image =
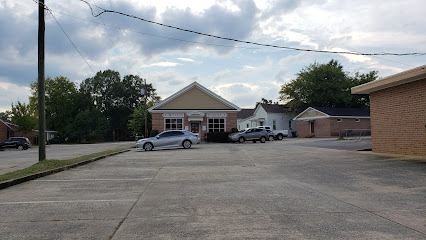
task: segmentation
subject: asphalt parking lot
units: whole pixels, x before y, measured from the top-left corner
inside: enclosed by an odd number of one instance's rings
[[[426,164],[420,161],[375,155],[362,152],[335,149],[340,143],[328,140],[332,148],[327,148],[328,144],[312,139],[291,139],[269,143],[221,144],[201,144],[187,150],[179,149],[145,152],[136,149],[70,170],[11,187],[0,191],[0,239],[261,239],[426,239]],[[360,141],[349,145],[366,144]]]
[[[114,149],[128,147],[133,146],[135,142],[107,142],[109,143],[89,144],[68,144],[46,145],[46,155],[47,159],[53,159],[60,160],[69,159],[85,155],[104,151]],[[2,174],[13,171],[28,167],[38,162],[38,146],[34,146],[26,150],[21,151],[14,149],[5,149],[4,151],[0,151],[0,174]]]

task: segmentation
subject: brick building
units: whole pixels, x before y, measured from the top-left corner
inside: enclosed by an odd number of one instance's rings
[[[411,155],[426,156],[426,65],[419,67],[352,88],[352,94],[370,94],[370,100],[372,136],[372,149],[374,152]]]
[[[342,108],[320,107],[310,107],[292,119],[297,121],[297,133],[299,137],[325,137],[336,136],[357,135],[361,135],[370,134],[370,116],[369,109],[357,108]]]
[[[33,145],[36,144],[36,138],[38,134],[38,130],[34,130],[28,133],[26,133],[20,132],[16,130],[18,126],[10,122],[6,121],[0,119],[0,142],[4,141],[9,138],[12,137],[27,137]],[[51,130],[46,130],[46,140],[48,141],[57,136],[57,131]]]
[[[152,129],[161,132],[165,130],[187,130],[199,134],[201,139],[204,140],[207,132],[231,132],[232,128],[237,128],[237,114],[240,110],[240,108],[224,99],[206,88],[196,81],[157,104],[147,110],[152,114]]]

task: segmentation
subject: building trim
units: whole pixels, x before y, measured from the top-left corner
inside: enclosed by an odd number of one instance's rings
[[[178,97],[182,95],[191,89],[195,87],[197,87],[202,91],[208,95],[219,101],[224,104],[230,107],[232,109],[215,109],[217,112],[217,110],[222,111],[240,111],[241,109],[237,106],[221,97],[210,90],[206,88],[197,82],[195,81],[179,91],[148,109],[149,112],[153,112],[157,110],[157,108],[158,108],[168,103]],[[177,110],[175,109],[158,109],[158,111],[168,111]],[[193,110],[214,110],[212,109],[187,109],[184,111]],[[178,110],[185,110],[183,109],[177,109]]]
[[[426,78],[426,65],[425,65],[415,68],[396,74],[377,80],[370,82],[351,88],[351,94],[369,94],[373,92],[400,85],[412,82]]]

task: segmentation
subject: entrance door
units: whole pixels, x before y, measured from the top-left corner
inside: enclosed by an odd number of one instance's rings
[[[198,134],[200,133],[199,129],[200,131],[200,123],[198,122],[191,122],[191,131],[192,133],[196,133]]]
[[[314,133],[315,128],[314,127],[315,123],[316,122],[312,121],[310,123],[310,133]]]

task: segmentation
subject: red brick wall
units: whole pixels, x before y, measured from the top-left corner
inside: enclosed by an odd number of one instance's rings
[[[164,119],[162,115],[164,113],[152,113],[152,130],[156,129],[160,132],[164,131]],[[231,132],[233,128],[237,128],[237,113],[227,113],[226,124],[226,130],[227,132]],[[207,116],[203,116],[203,121],[200,122],[200,137],[202,141],[204,141],[206,136],[208,127],[207,124]],[[191,126],[189,120],[188,122],[188,117],[185,113],[183,123],[185,128],[187,125],[189,131],[191,130]],[[203,130],[203,126],[205,126],[207,130],[203,131]]]
[[[164,119],[162,115],[162,113],[151,113],[152,117],[152,130],[158,130],[160,132],[164,131]]]
[[[330,136],[330,119],[326,118],[322,119],[315,119],[314,134],[315,137],[325,137]],[[297,121],[297,131],[298,137],[303,137],[301,138],[313,136],[311,132],[310,131],[310,121],[298,120]]]
[[[389,88],[371,93],[370,96],[372,135],[372,147],[374,152],[400,154],[426,156],[426,79],[422,79],[417,81]]]
[[[7,126],[2,122],[0,122],[0,142],[5,141],[7,138]]]
[[[346,133],[345,129],[350,129],[355,134],[359,134],[359,131],[356,131],[356,129],[371,129],[370,120],[369,118],[360,118],[360,121],[358,122],[355,121],[355,118],[342,118],[342,122],[337,122],[337,118],[334,118],[330,119],[330,136],[339,136],[339,132],[341,132],[344,136]]]
[[[322,137],[339,136],[339,131],[346,129],[370,129],[370,119],[360,119],[360,122],[355,122],[355,118],[342,118],[342,122],[337,122],[337,118],[324,118],[320,119],[315,119],[314,134],[315,137]],[[312,136],[310,129],[310,121],[297,120],[297,127],[298,137],[307,137]]]

